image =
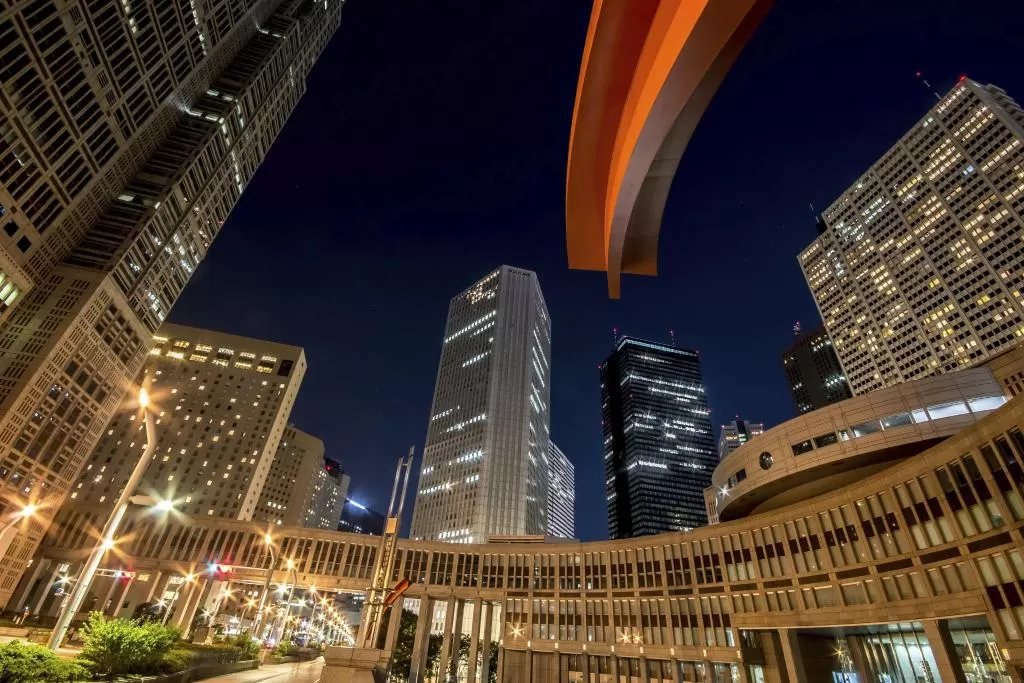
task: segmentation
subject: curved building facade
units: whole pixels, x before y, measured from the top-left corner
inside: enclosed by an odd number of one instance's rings
[[[432,623],[446,626],[439,669],[455,671],[461,681],[486,681],[493,641],[499,682],[517,682],[816,682],[1021,681],[1024,645],[1024,402],[1019,397],[993,410],[970,410],[970,401],[985,398],[987,382],[964,371],[961,384],[936,386],[936,399],[956,390],[968,413],[934,418],[919,440],[933,445],[804,500],[688,532],[602,542],[498,543],[455,546],[439,542],[401,540],[393,579],[410,578],[405,605],[416,606],[417,635],[402,635],[394,619],[384,630],[384,646],[393,647],[399,637],[413,637],[411,681],[423,680],[428,662],[426,642]],[[173,521],[138,516],[128,521],[117,552],[105,559],[106,569],[123,574],[94,584],[97,606],[123,615],[207,561],[232,566],[231,581],[250,590],[261,585],[271,562],[261,528],[239,520],[195,518]],[[280,564],[273,579],[329,591],[361,592],[369,582],[378,539],[323,530],[288,528],[277,531],[278,561],[295,560],[295,578]],[[18,588],[12,609],[56,610],[53,585],[62,572],[73,572],[91,538],[88,527],[100,521],[97,514],[81,508],[49,532],[42,550]],[[183,589],[174,620],[184,625],[217,587],[212,576]],[[899,409],[932,411],[927,385],[915,384],[912,392],[891,400]],[[468,657],[454,656],[460,632],[471,636]],[[957,432],[946,435],[941,420],[961,418]]]
[[[769,7],[771,0],[647,0],[594,0],[577,88],[567,169],[566,218],[569,268],[607,271],[610,296],[618,299],[621,273],[655,275],[657,268],[657,245],[664,206],[679,160],[700,118],[731,65]]]

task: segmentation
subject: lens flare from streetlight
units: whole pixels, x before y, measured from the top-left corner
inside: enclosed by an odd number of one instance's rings
[[[115,543],[112,539],[104,539],[101,546],[104,550],[109,550],[114,547]]]
[[[18,516],[22,518],[28,518],[32,516],[39,510],[39,505],[32,503],[28,503],[18,512]]]
[[[175,504],[173,500],[167,499],[161,499],[154,505],[154,509],[161,512],[169,512],[175,508]]]
[[[144,387],[139,389],[138,396],[138,401],[139,407],[144,409],[148,407],[150,402],[150,398],[147,390]]]

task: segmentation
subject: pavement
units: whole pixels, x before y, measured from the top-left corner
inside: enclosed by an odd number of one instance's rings
[[[203,683],[259,683],[265,681],[269,683],[319,683],[324,662],[322,657],[309,662],[277,664],[278,665],[265,665],[256,670],[244,671],[208,679],[204,679]]]

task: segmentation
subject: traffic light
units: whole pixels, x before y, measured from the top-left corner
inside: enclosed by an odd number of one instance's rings
[[[208,572],[214,580],[227,580],[231,578],[232,570],[233,570],[232,566],[210,562],[212,563],[208,563]]]

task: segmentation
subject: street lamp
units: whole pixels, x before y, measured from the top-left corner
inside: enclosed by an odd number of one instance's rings
[[[0,557],[5,556],[10,544],[13,540],[17,532],[16,525],[21,522],[30,518],[39,510],[39,505],[32,503],[27,503],[17,510],[4,522],[0,526]]]
[[[63,641],[72,620],[80,608],[105,552],[113,547],[115,534],[120,525],[134,492],[146,471],[156,450],[156,438],[155,421],[149,408],[150,400],[147,390],[143,387],[138,390],[137,403],[144,416],[147,440],[145,448],[117,501],[113,510],[104,527],[100,542],[95,546],[86,563],[81,576],[65,609],[61,614],[48,642],[49,649],[56,650]]]
[[[281,640],[284,641],[284,635],[288,625],[288,619],[290,616],[292,599],[295,585],[297,582],[297,574],[295,568],[295,563],[293,559],[289,558],[287,561],[287,569],[292,573],[294,581],[289,586],[286,606],[287,606],[282,627],[282,631]]]

